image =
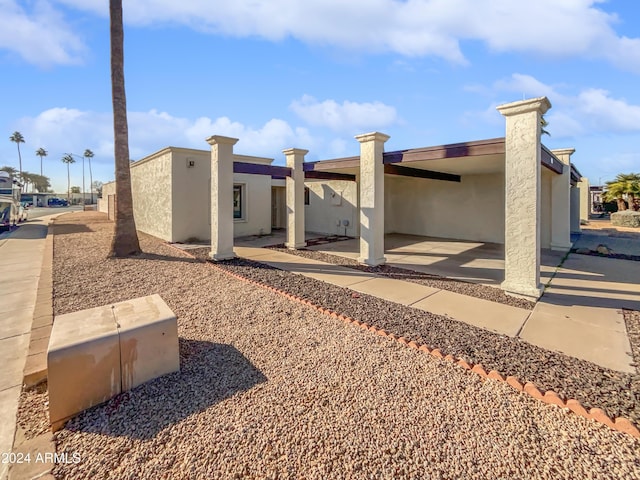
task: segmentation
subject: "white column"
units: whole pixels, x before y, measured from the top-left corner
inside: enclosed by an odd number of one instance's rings
[[[581,233],[580,220],[580,189],[576,186],[571,186],[570,191],[570,229],[571,233]]]
[[[234,223],[233,214],[233,147],[239,139],[215,135],[206,139],[211,146],[211,247],[210,258],[215,261],[230,259],[236,257],[233,248]]]
[[[306,246],[305,235],[305,217],[304,194],[304,173],[303,168],[304,158],[308,150],[292,148],[290,149],[282,150],[286,157],[286,164],[291,170],[291,175],[286,177],[286,196],[287,218],[287,238],[285,246],[290,249],[298,249]]]
[[[541,128],[541,117],[551,106],[546,96],[498,106],[498,110],[506,119],[505,160],[505,279],[501,286],[507,293],[537,299],[542,293],[540,281],[540,232],[541,148],[540,138]]]
[[[551,249],[557,251],[567,251],[571,248],[570,231],[570,208],[571,204],[570,189],[571,167],[570,158],[576,149],[558,149],[551,152],[563,163],[563,173],[558,175],[553,175],[551,186]]]
[[[384,256],[384,168],[383,161],[384,143],[391,137],[379,132],[375,132],[355,136],[360,143],[360,253],[359,262],[370,266],[375,266],[384,264],[386,260]]]
[[[579,189],[580,193],[580,222],[589,222],[589,214],[591,207],[590,189],[590,185],[589,181],[587,177],[581,177],[577,185]]]

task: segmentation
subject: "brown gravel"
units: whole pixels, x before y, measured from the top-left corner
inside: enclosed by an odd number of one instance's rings
[[[463,359],[470,363],[483,365],[487,370],[496,370],[505,376],[512,375],[524,382],[534,382],[542,391],[553,390],[565,399],[575,398],[587,407],[600,407],[611,417],[623,416],[640,426],[640,375],[623,373],[604,368],[589,362],[538,347],[516,338],[505,336],[449,318],[390,302],[306,277],[279,270],[264,264],[243,259],[237,259],[227,262],[220,262],[219,266],[265,284],[271,285],[322,306],[419,343]],[[207,258],[208,249],[190,250],[201,258]],[[632,324],[637,317],[628,317]],[[637,364],[640,357],[634,357]]]
[[[203,263],[197,262],[146,235],[140,235],[144,255],[127,259],[106,259],[113,226],[100,213],[82,212],[63,216],[57,223],[54,250],[54,312],[59,314],[158,292],[179,317],[181,372],[154,380],[76,417],[55,435],[58,452],[80,453],[80,464],[58,464],[53,471],[56,478],[180,479],[185,478],[355,478],[640,478],[640,441],[535,400],[493,380],[486,381],[455,366],[341,322],[264,289],[237,280]]]

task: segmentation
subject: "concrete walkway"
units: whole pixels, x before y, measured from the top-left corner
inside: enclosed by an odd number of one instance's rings
[[[238,256],[265,263],[279,269],[285,270],[390,301],[454,319],[512,337],[519,336],[530,343],[595,363],[604,367],[625,372],[635,372],[631,350],[620,308],[640,309],[640,269],[635,262],[577,255],[570,256],[551,282],[551,286],[532,311],[484,300],[401,280],[391,279],[357,270],[268,249],[238,246],[234,250]]]
[[[0,386],[0,453],[11,453],[16,429],[16,416],[23,380],[24,369],[29,347],[31,329],[42,265],[48,223],[56,214],[29,221],[10,233],[0,235],[0,303]],[[7,476],[9,464],[0,464],[0,480],[4,480]]]

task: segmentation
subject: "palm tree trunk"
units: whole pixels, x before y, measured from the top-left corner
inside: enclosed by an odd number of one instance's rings
[[[115,232],[111,248],[111,255],[118,257],[133,255],[141,252],[134,219],[131,186],[126,100],[124,74],[124,38],[122,8],[122,0],[109,0],[110,14],[111,70],[113,115],[114,127],[114,136],[116,191]]]
[[[617,198],[617,205],[618,211],[623,211],[627,209],[627,207],[623,199],[621,198]]]
[[[89,204],[93,205],[93,185],[92,174],[91,161],[91,157],[88,157],[89,163],[89,167],[90,183],[90,187],[91,203]]]
[[[67,163],[68,177],[68,191],[67,200],[69,204],[70,205],[71,205],[70,192],[70,168],[69,163]]]
[[[21,154],[20,150],[19,145],[20,142],[15,142],[17,143],[17,147],[19,156],[19,166],[20,176],[22,176],[22,167]]]

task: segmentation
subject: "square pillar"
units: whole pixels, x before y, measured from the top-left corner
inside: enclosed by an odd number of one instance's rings
[[[542,292],[540,281],[540,212],[541,178],[541,117],[551,106],[546,96],[498,106],[498,110],[506,119],[505,158],[505,279],[501,286],[506,293],[535,299],[539,298]]]
[[[303,168],[304,158],[308,150],[292,148],[283,150],[286,158],[286,164],[291,170],[291,175],[286,177],[286,196],[287,218],[287,238],[285,246],[290,249],[298,249],[306,246],[305,235],[305,217],[304,194],[304,173]]]
[[[236,257],[233,248],[234,229],[233,208],[233,147],[239,139],[215,135],[206,139],[211,146],[211,246],[210,259],[217,261],[229,259]]]
[[[384,143],[391,137],[379,132],[375,132],[355,136],[360,143],[360,255],[358,259],[360,263],[372,266],[383,265],[386,261],[384,254],[384,166],[383,161]]]
[[[570,233],[581,233],[580,218],[580,189],[576,186],[571,186],[570,191]]]
[[[575,149],[560,149],[551,151],[563,164],[563,173],[553,177],[551,185],[551,249],[555,251],[567,251],[571,249],[570,230],[570,208],[571,204],[570,191],[571,166],[570,159],[571,155],[575,152]]]
[[[579,190],[580,202],[580,224],[585,223],[589,221],[589,213],[591,209],[590,184],[587,177],[581,177],[577,185]]]

